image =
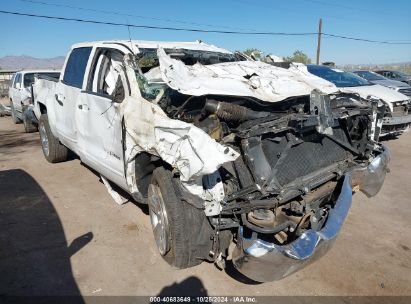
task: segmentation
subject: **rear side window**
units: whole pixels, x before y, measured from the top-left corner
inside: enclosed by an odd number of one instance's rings
[[[79,88],[81,88],[83,81],[86,68],[87,64],[92,48],[90,47],[83,47],[81,48],[77,48],[72,51],[68,60],[64,73],[63,82],[67,85]]]
[[[15,77],[15,79],[13,87],[15,88],[17,87],[17,83],[20,83],[21,81],[21,74],[19,73],[17,73]]]
[[[14,82],[14,80],[16,76],[16,74],[13,74],[10,80],[10,87],[12,87]]]

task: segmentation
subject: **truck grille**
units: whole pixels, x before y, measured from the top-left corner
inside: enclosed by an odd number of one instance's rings
[[[262,140],[262,145],[265,156],[272,169],[276,171],[276,177],[280,185],[284,186],[298,178],[302,177],[341,161],[352,158],[352,154],[334,141],[317,133],[315,133],[303,139],[303,142],[288,149],[284,149],[287,143],[285,136],[281,141],[273,141],[269,139]],[[345,136],[342,132],[339,137]],[[333,130],[335,132],[342,130]]]

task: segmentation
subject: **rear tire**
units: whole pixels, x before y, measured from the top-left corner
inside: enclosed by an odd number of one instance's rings
[[[10,102],[11,114],[13,122],[16,124],[22,123],[21,122],[21,120],[17,117],[13,102],[11,100]]]
[[[52,134],[49,124],[47,114],[42,114],[39,121],[39,130],[42,149],[45,157],[48,162],[52,163],[56,163],[66,161],[68,157],[68,148],[61,144],[57,138]]]
[[[176,194],[176,188],[173,184],[180,181],[173,180],[170,172],[161,166],[153,171],[152,179],[148,192],[148,201],[152,226],[155,240],[160,253],[169,264],[178,268],[188,268],[199,264],[206,259],[212,247],[212,242],[213,230],[203,210],[198,209],[191,205],[181,200]],[[167,243],[161,244],[162,240]],[[163,228],[158,226],[163,224]],[[162,233],[163,237],[159,237]],[[159,233],[158,230],[163,231]]]
[[[27,117],[28,106],[23,106],[22,114],[24,127],[26,133],[32,133],[37,131],[38,130],[38,126],[30,120]]]

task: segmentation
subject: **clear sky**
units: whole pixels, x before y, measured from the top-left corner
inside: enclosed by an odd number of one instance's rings
[[[323,17],[323,31],[329,33],[377,40],[404,41],[411,42],[411,0],[343,0],[270,0],[212,0],[168,1],[156,0],[152,1],[122,0],[32,0],[46,3],[67,5],[113,12],[112,14],[24,2],[20,0],[0,0],[0,9],[18,12],[90,19],[115,22],[162,26],[187,27],[208,29],[269,31],[280,32],[317,32],[319,18]],[[48,20],[0,14],[1,28],[0,56],[13,55],[27,55],[44,58],[65,55],[70,45],[84,41],[119,39],[128,39],[129,35],[126,27],[87,24],[64,21]],[[180,32],[131,28],[131,39],[150,40],[189,41],[199,39],[232,50],[242,50],[252,47],[258,48],[264,52],[282,56],[291,54],[298,48],[315,60],[317,40],[316,36],[251,36]],[[334,61],[338,64],[357,63],[390,63],[411,61],[411,45],[387,45],[336,39],[323,37],[321,61]],[[161,19],[171,19],[174,21],[156,20]],[[130,14],[136,16],[126,16],[121,14]]]

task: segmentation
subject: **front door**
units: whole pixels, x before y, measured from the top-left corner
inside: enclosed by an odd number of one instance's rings
[[[88,163],[107,178],[119,185],[125,187],[122,139],[122,118],[118,107],[124,98],[126,85],[125,76],[123,68],[123,55],[120,51],[112,49],[98,48],[95,53],[93,61],[90,67],[90,77],[86,89],[81,96],[78,111],[78,141],[78,145],[81,151],[81,155],[86,159]]]

